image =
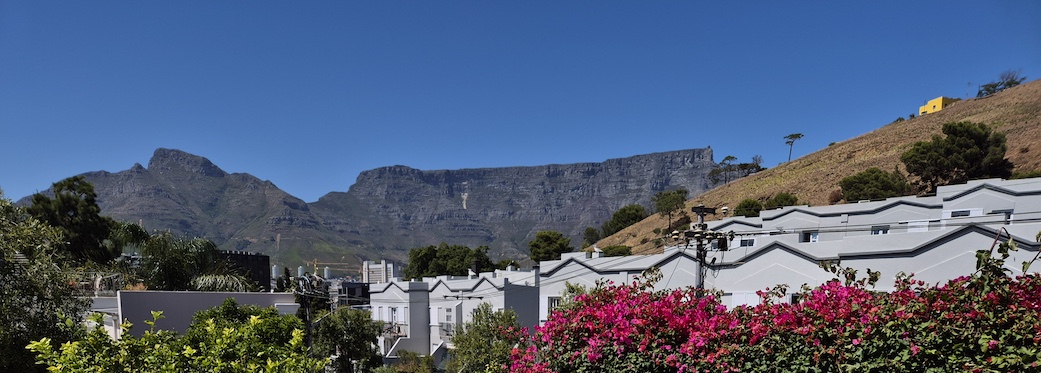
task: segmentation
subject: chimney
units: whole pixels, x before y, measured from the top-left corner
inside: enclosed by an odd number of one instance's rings
[[[540,266],[538,265],[534,265],[533,267],[534,281],[534,285],[537,289],[540,285]]]

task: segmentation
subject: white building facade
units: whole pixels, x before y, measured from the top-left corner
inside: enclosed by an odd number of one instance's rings
[[[975,272],[976,251],[988,249],[997,241],[1014,240],[1019,248],[1005,264],[1013,274],[1020,274],[1022,262],[1034,259],[1040,245],[1036,240],[1041,228],[1041,178],[1017,180],[990,179],[939,187],[935,197],[906,197],[830,206],[793,206],[761,212],[758,217],[729,217],[707,223],[709,230],[735,232],[726,251],[709,251],[704,276],[705,287],[723,291],[725,304],[733,306],[759,303],[756,292],[786,283],[789,293],[798,292],[802,284],[816,286],[836,277],[819,267],[821,261],[837,261],[864,274],[868,269],[882,272],[876,290],[891,290],[898,274],[902,272],[932,285]],[[662,254],[606,257],[586,252],[564,254],[560,260],[544,261],[532,271],[501,271],[462,278],[440,277],[414,282],[395,281],[371,286],[373,318],[389,325],[381,346],[384,356],[394,357],[400,349],[443,358],[451,332],[467,321],[472,310],[482,302],[492,303],[493,309],[515,309],[523,325],[530,327],[545,320],[562,299],[568,283],[591,288],[599,281],[629,283],[650,267],[659,268],[663,277],[654,285],[657,290],[690,287],[697,283],[699,268],[695,246],[677,242],[665,247]]]
[[[384,323],[384,334],[377,339],[380,350],[386,360],[394,361],[400,351],[410,351],[425,356],[433,356],[438,364],[443,361],[451,346],[450,342],[452,335],[466,323],[472,321],[472,312],[482,303],[489,303],[494,311],[510,309],[516,312],[520,325],[533,329],[538,323],[537,314],[538,288],[534,282],[536,278],[534,271],[498,270],[469,276],[442,276],[414,281],[402,281],[395,279],[386,283],[370,285],[370,309],[373,319]]]

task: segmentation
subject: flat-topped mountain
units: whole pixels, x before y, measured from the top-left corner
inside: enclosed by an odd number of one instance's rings
[[[244,173],[227,173],[205,158],[172,149],[157,149],[146,168],[137,163],[128,170],[113,173],[102,171],[83,174],[95,187],[103,214],[121,220],[141,223],[148,229],[211,239],[223,248],[262,252],[273,256],[273,262],[293,266],[309,261],[357,263],[361,260],[385,258],[404,261],[410,248],[444,242],[472,246],[489,245],[493,258],[521,258],[527,255],[527,244],[538,230],[558,230],[570,236],[575,247],[581,243],[581,231],[588,226],[598,227],[623,205],[638,203],[649,207],[654,193],[683,186],[694,196],[711,188],[707,175],[714,165],[711,147],[649,154],[601,162],[537,166],[423,171],[404,166],[390,166],[362,172],[347,192],[332,192],[309,204],[282,191],[272,183]]]

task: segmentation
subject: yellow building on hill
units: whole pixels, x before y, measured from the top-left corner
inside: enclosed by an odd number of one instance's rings
[[[937,112],[947,107],[955,102],[960,101],[960,99],[954,98],[944,97],[942,96],[937,98],[930,100],[924,105],[920,106],[919,113],[921,115]]]

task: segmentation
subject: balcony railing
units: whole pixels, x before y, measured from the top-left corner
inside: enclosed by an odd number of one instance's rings
[[[403,324],[393,323],[388,323],[383,325],[383,335],[386,337],[402,337],[406,336],[407,325]]]
[[[117,273],[99,272],[75,272],[70,275],[70,286],[73,287],[78,296],[85,297],[115,297],[117,292],[122,289],[123,283],[123,279],[122,274]]]
[[[456,328],[455,323],[443,322],[444,323],[440,323],[440,332],[442,337],[448,336],[449,337],[454,335],[455,329]]]

